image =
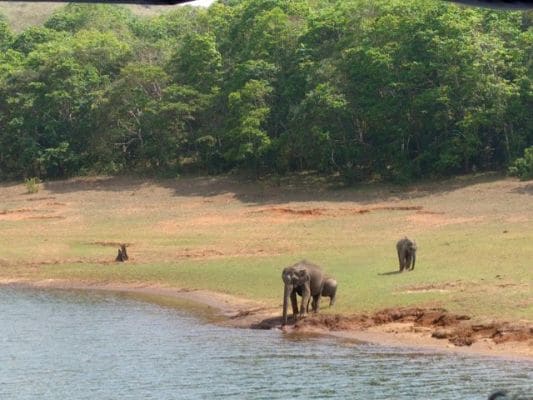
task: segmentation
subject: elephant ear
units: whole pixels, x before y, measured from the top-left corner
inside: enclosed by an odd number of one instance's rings
[[[310,277],[307,271],[308,270],[303,269],[296,272],[298,276],[300,284],[301,283],[305,282],[311,279],[310,278]]]

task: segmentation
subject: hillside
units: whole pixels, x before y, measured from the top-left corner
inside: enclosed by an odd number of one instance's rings
[[[0,13],[7,17],[10,27],[16,32],[20,32],[30,26],[39,25],[43,23],[57,10],[65,6],[64,3],[50,2],[0,2]],[[136,15],[141,16],[153,16],[180,6],[178,5],[174,6],[134,5],[124,5],[128,8]]]

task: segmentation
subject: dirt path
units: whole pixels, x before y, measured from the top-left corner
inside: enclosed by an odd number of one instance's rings
[[[38,288],[88,290],[120,292],[139,294],[190,301],[214,310],[219,317],[216,323],[229,327],[257,329],[280,329],[289,334],[326,334],[341,338],[391,346],[412,347],[436,351],[448,351],[466,354],[505,357],[533,360],[533,326],[530,322],[514,323],[487,321],[474,321],[465,315],[454,315],[443,309],[403,308],[386,309],[372,314],[347,315],[320,315],[310,316],[292,325],[281,327],[281,310],[261,303],[224,294],[202,290],[191,290],[139,283],[109,284],[95,284],[78,281],[49,279],[38,281],[14,279],[1,279],[0,285],[23,286]]]

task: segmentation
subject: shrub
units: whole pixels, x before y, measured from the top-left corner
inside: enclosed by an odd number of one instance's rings
[[[27,191],[28,195],[29,194],[37,193],[39,190],[40,179],[36,177],[32,177],[34,178],[28,178],[24,181]]]
[[[523,180],[533,179],[533,146],[524,149],[524,156],[515,160],[509,168],[509,173],[514,176],[516,176]]]

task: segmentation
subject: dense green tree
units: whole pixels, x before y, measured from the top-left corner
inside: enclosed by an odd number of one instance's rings
[[[151,140],[154,133],[151,125],[149,116],[152,111],[153,103],[162,100],[163,90],[168,84],[168,77],[161,67],[133,63],[125,66],[121,71],[116,80],[105,89],[95,103],[94,115],[97,123],[93,136],[91,152],[98,169],[111,171],[126,168],[134,169],[138,168],[143,169],[148,168],[151,160],[147,160]],[[165,154],[160,155],[164,158]]]
[[[216,47],[215,36],[208,34],[203,35],[197,34],[189,34],[184,37],[181,46],[178,50],[172,57],[167,68],[175,81],[185,85],[188,85],[202,92],[207,93],[216,90],[220,82],[222,65],[221,56]]]
[[[137,17],[121,6],[71,4],[56,11],[43,26],[29,28],[18,34],[11,32],[4,19],[0,19],[0,179],[27,176],[58,177],[94,171],[107,173],[138,171],[172,174],[185,168],[215,173],[237,168],[253,171],[256,175],[306,170],[340,174],[346,181],[377,180],[406,181],[412,179],[494,169],[505,170],[533,144],[533,12],[507,12],[459,7],[440,1],[402,0],[225,0],[205,9],[186,6],[149,18]]]
[[[110,80],[110,74],[117,70],[128,56],[128,45],[118,43],[113,33],[103,33],[88,31],[81,31],[72,37],[60,36],[53,40],[40,44],[12,69],[7,72],[0,90],[5,103],[0,119],[4,127],[2,140],[12,144],[13,148],[4,149],[11,157],[5,157],[7,165],[3,168],[3,175],[27,175],[62,176],[78,172],[83,158],[87,156],[88,134],[92,130],[91,108],[97,92]],[[21,151],[22,157],[13,157],[14,149]]]
[[[41,26],[33,26],[28,28],[24,31],[17,35],[12,44],[11,49],[27,54],[36,49],[38,45],[67,38],[68,33],[64,32],[60,32]]]
[[[7,22],[3,15],[0,15],[0,51],[4,51],[8,48],[11,43],[12,39],[12,34]]]
[[[226,158],[237,163],[243,163],[252,167],[257,174],[260,170],[262,158],[269,148],[271,144],[271,140],[264,128],[264,124],[270,111],[269,102],[269,97],[272,92],[272,88],[264,81],[251,79],[240,90],[230,93],[228,100],[230,113],[228,126]]]
[[[83,30],[89,30],[106,31],[113,30],[119,37],[128,38],[132,36],[131,27],[136,23],[136,18],[129,9],[125,7],[106,4],[81,4],[71,3],[57,10],[45,23],[45,27],[58,31],[64,31],[74,33]]]

